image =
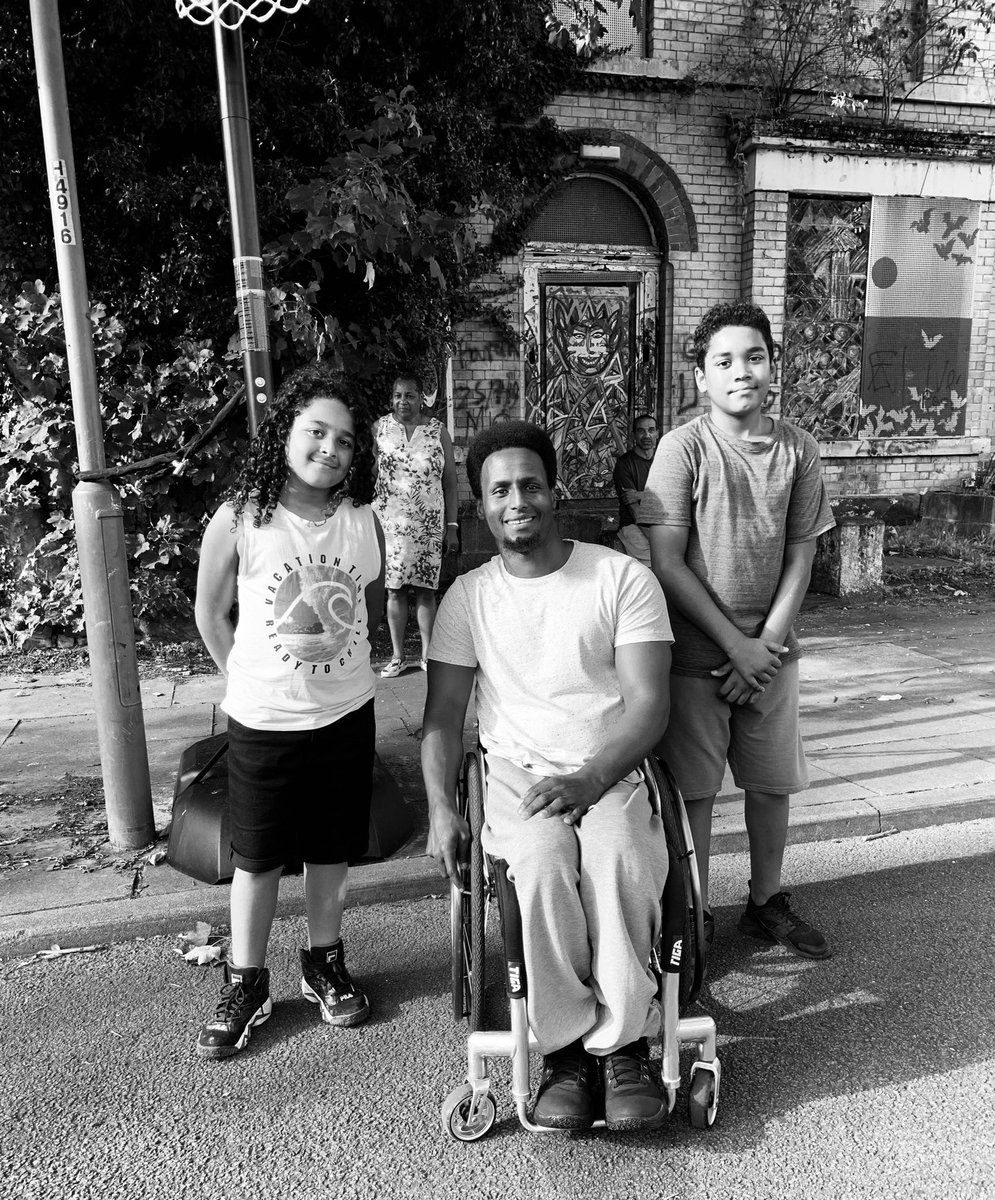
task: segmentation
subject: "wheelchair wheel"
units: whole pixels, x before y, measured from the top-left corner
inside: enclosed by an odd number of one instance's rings
[[[475,1141],[486,1135],[493,1125],[496,1118],[496,1108],[493,1098],[489,1092],[483,1098],[473,1119],[469,1119],[473,1090],[469,1084],[464,1084],[452,1092],[443,1104],[441,1112],[443,1130],[458,1141],[465,1142]]]
[[[714,1123],[717,1115],[718,1097],[718,1077],[714,1070],[696,1063],[701,1069],[692,1072],[688,1097],[688,1112],[691,1126],[696,1129],[709,1129]]]
[[[703,983],[705,968],[704,914],[691,836],[683,800],[668,766],[654,756],[648,760],[654,771],[654,778],[660,797],[661,815],[665,830],[671,871],[679,871],[683,898],[682,910],[683,924],[679,1003],[680,1011],[684,1012],[696,999]]]
[[[453,1009],[456,1020],[468,1019],[471,1032],[482,1028],[485,989],[485,911],[487,895],[483,849],[480,838],[483,821],[483,775],[479,753],[472,752],[466,755],[458,796],[458,812],[470,825],[471,837],[468,862],[464,863],[461,882],[451,884],[451,973]]]

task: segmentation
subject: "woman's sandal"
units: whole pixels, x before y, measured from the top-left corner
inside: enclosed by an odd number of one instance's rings
[[[382,669],[380,673],[381,678],[393,678],[399,676],[404,667],[404,660],[395,658],[389,661]]]

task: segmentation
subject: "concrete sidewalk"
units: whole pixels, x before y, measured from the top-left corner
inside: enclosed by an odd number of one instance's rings
[[[794,798],[789,840],[800,841],[885,834],[893,830],[995,815],[995,603],[918,610],[879,605],[847,611],[836,602],[814,601],[798,621],[806,652],[802,662],[802,716],[812,776],[811,789]],[[0,675],[0,958],[24,954],[57,942],[73,945],[178,931],[198,920],[226,924],[228,888],[204,886],[143,855],[117,854],[101,843],[100,807],[78,810],[69,830],[59,800],[75,779],[99,783],[100,766],[87,671],[58,676]],[[377,687],[378,749],[412,809],[415,833],[392,860],[354,867],[350,891],[353,904],[444,893],[447,886],[425,851],[427,815],[417,756],[426,676],[414,668]],[[143,679],[142,691],[157,830],[164,831],[169,821],[174,775],[183,747],[224,727],[220,680],[214,676]],[[714,853],[746,850],[741,801],[728,778],[715,809]],[[291,876],[281,887],[281,914],[303,910],[302,880]]]

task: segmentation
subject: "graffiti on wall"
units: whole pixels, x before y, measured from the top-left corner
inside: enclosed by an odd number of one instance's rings
[[[520,412],[520,395],[518,378],[508,373],[501,373],[487,379],[476,379],[456,387],[454,397],[454,435],[457,441],[464,444],[482,429],[497,422],[518,417]]]
[[[520,388],[517,357],[517,348],[511,347],[505,339],[492,336],[489,340],[472,342],[460,349],[456,357],[456,371],[460,377],[454,388],[453,403],[454,433],[457,442],[465,444],[480,430],[496,422],[520,416]],[[488,369],[469,378],[463,376],[462,368],[484,364]]]

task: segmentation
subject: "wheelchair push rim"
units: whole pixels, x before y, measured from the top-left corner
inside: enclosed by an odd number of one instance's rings
[[[468,856],[462,864],[460,879],[451,883],[450,895],[451,917],[451,982],[454,1018],[458,1021],[468,1020],[471,1032],[482,1028],[485,987],[485,922],[488,886],[485,857],[480,838],[483,822],[483,767],[480,751],[466,754],[457,794],[457,810],[470,826],[471,836]]]

